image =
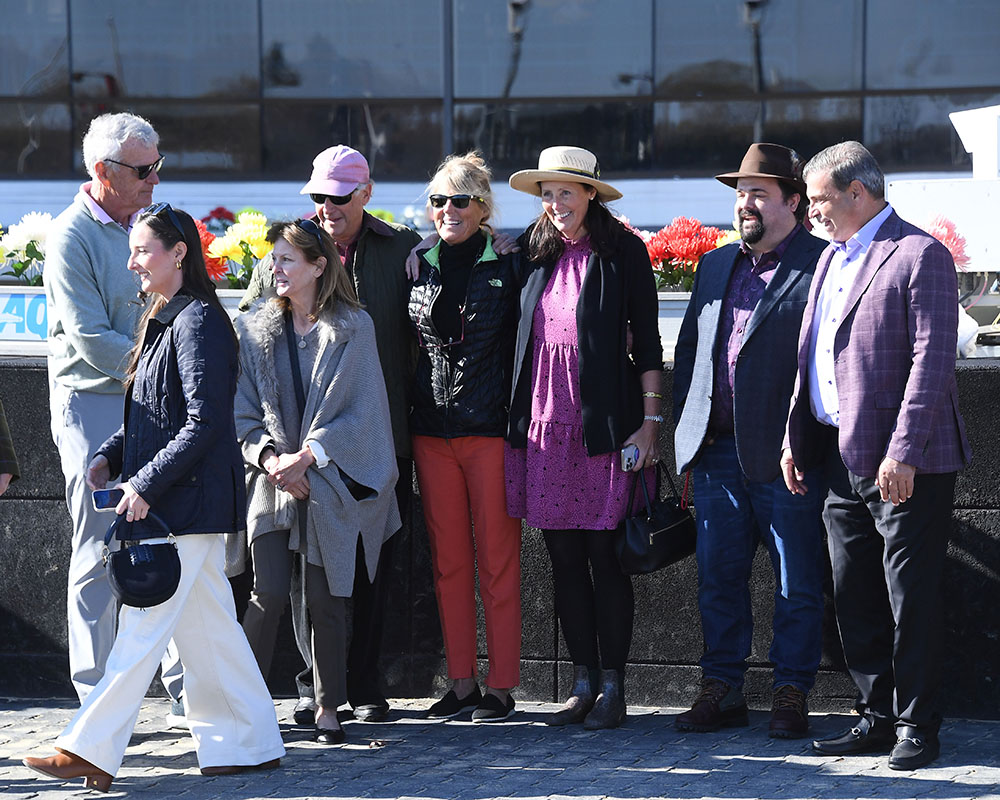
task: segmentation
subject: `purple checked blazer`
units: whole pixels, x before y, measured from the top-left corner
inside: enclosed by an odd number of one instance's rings
[[[916,468],[918,473],[944,473],[956,471],[968,464],[971,452],[958,406],[955,373],[958,304],[955,266],[949,251],[933,237],[892,213],[879,229],[861,263],[835,337],[835,370],[840,410],[839,449],[847,469],[861,477],[874,477],[885,455]],[[819,465],[823,457],[824,426],[816,420],[810,408],[808,375],[811,332],[817,299],[835,250],[831,245],[821,255],[802,320],[798,350],[798,372],[788,420],[786,440],[799,470]]]

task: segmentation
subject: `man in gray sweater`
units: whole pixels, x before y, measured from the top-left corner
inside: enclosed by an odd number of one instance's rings
[[[86,467],[95,452],[123,423],[123,377],[141,306],[137,301],[138,283],[128,269],[130,228],[140,210],[150,205],[162,160],[158,150],[158,134],[146,120],[128,113],[101,115],[93,120],[83,140],[83,160],[92,180],[82,185],[72,204],[55,219],[48,239],[45,268],[48,326],[51,428],[65,478],[67,503],[73,525],[67,606],[71,678],[81,703],[101,679],[116,631],[116,607],[102,562],[103,538],[111,519],[94,511],[85,478]],[[179,664],[168,649],[163,672],[179,676]],[[176,701],[179,689],[165,680]]]

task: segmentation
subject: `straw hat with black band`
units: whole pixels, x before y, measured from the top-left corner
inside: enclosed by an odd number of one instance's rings
[[[621,198],[622,193],[606,182],[599,180],[600,171],[596,156],[586,149],[570,146],[556,146],[543,149],[539,155],[538,169],[517,171],[509,179],[509,184],[513,189],[537,196],[541,196],[540,181],[564,181],[580,183],[594,187],[600,200],[608,202]]]
[[[784,183],[801,196],[804,202],[806,194],[806,187],[801,177],[801,159],[795,151],[781,145],[769,143],[754,143],[749,148],[741,163],[739,171],[716,175],[716,179],[728,186],[736,189],[739,178],[772,178]]]

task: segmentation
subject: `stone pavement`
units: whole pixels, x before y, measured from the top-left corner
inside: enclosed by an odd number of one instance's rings
[[[395,798],[446,799],[535,798],[729,798],[734,800],[815,798],[849,800],[868,798],[1000,798],[1000,721],[948,720],[942,729],[943,754],[933,767],[909,774],[888,770],[885,755],[844,758],[812,756],[808,740],[788,741],[767,739],[767,713],[751,713],[751,727],[712,734],[679,734],[671,725],[675,710],[635,708],[622,729],[589,733],[578,727],[552,729],[540,722],[556,705],[519,702],[519,712],[506,724],[475,725],[467,721],[430,721],[419,718],[428,700],[394,700],[393,722],[383,724],[345,723],[349,743],[331,748],[310,742],[310,731],[291,722],[294,700],[276,701],[288,753],[279,769],[269,772],[209,779],[200,775],[188,733],[165,729],[166,700],[146,700],[112,794],[183,800],[218,798]],[[0,794],[5,798],[61,798],[82,793],[81,781],[63,785],[30,772],[19,764],[24,755],[50,755],[53,740],[76,708],[69,700],[0,700]],[[852,719],[844,715],[813,715],[813,732],[822,735],[840,730]]]

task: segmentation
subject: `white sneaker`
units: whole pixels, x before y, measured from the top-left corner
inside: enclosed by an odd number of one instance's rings
[[[184,730],[188,730],[188,726],[183,702],[179,701],[172,701],[170,711],[166,716],[166,722],[168,729]]]

